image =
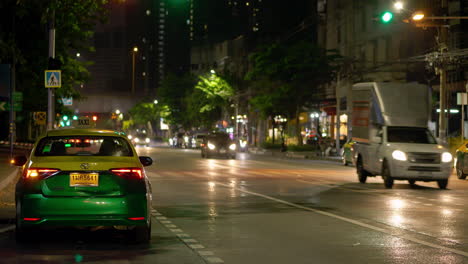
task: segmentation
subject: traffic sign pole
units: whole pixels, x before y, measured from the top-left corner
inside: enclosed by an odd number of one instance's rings
[[[49,22],[49,57],[51,58],[55,58],[55,14],[53,10],[52,16]],[[47,127],[49,130],[53,129],[54,117],[55,116],[54,109],[54,92],[52,88],[48,88],[48,118]]]

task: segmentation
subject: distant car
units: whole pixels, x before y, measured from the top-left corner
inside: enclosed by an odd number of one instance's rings
[[[152,165],[152,158],[143,156],[138,157],[134,148],[125,135],[121,132],[92,129],[66,129],[50,131],[36,142],[30,156],[18,156],[13,159],[12,163],[17,166],[22,166],[21,176],[16,186],[16,235],[18,242],[28,241],[32,236],[30,232],[38,229],[54,227],[103,228],[125,230],[129,238],[136,242],[146,242],[150,241],[151,227],[152,192],[150,183],[145,173],[144,166]]]
[[[353,159],[352,154],[353,156],[352,149],[352,148],[355,143],[356,142],[352,140],[348,140],[343,146],[342,158],[342,162],[344,166],[347,166],[349,164],[353,164]]]
[[[468,142],[466,141],[465,140],[464,144],[459,147],[456,151],[456,158],[455,167],[458,179],[466,179],[466,178],[468,174]]]
[[[151,141],[147,134],[143,133],[138,133],[131,135],[133,134],[128,135],[128,137],[135,146],[149,146],[149,145]]]
[[[223,156],[229,158],[236,159],[236,149],[237,147],[235,142],[231,139],[227,133],[223,133],[217,132],[219,133],[214,133],[210,134],[205,137],[201,147],[201,154],[202,158],[210,158],[214,156]]]
[[[195,134],[194,136],[195,144],[195,148],[201,148],[202,145],[205,137],[208,135],[205,134]]]

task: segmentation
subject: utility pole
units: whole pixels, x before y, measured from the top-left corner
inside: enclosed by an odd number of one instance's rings
[[[51,17],[48,24],[49,30],[49,48],[48,52],[49,58],[55,59],[55,12],[53,9]],[[48,110],[47,129],[50,130],[54,128],[55,110],[54,90],[52,88],[48,88]]]
[[[438,72],[440,80],[440,92],[439,90],[440,97],[439,104],[440,108],[439,119],[439,138],[442,143],[446,143],[447,138],[446,107],[446,97],[447,93],[446,88],[447,90],[446,83],[446,66],[444,61],[439,65]],[[445,26],[441,26],[439,29],[439,37],[438,41],[439,47],[439,52],[443,58],[443,53],[447,52],[448,28]],[[447,7],[447,0],[441,0],[441,8],[445,14]]]

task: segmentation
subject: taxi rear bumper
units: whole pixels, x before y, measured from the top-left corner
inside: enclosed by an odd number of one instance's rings
[[[22,197],[19,205],[19,223],[23,226],[113,226],[117,225],[122,226],[130,226],[145,225],[148,220],[147,200],[144,194],[120,196],[121,197],[47,197],[40,194],[27,194]]]

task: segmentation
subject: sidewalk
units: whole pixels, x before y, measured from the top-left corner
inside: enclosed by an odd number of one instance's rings
[[[277,157],[284,158],[299,159],[322,160],[332,161],[341,163],[342,161],[341,157],[339,156],[320,156],[320,152],[296,152],[290,151],[282,152],[279,150],[268,150],[260,148],[252,147],[251,146],[248,150],[249,153],[259,155],[264,155]]]

